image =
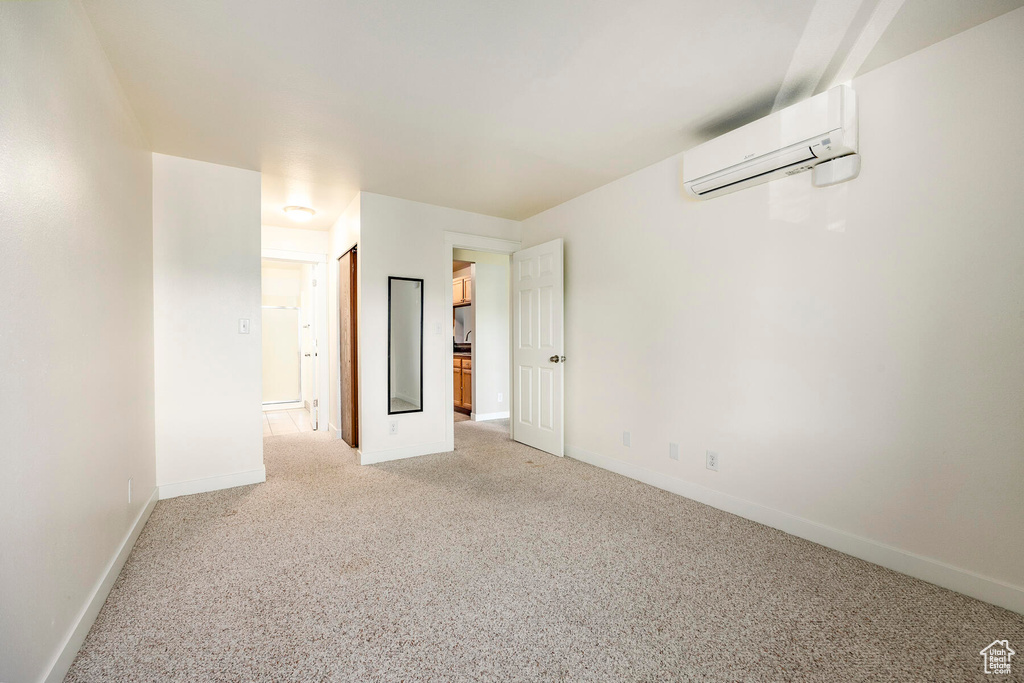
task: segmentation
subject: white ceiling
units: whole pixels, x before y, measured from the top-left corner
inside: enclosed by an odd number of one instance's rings
[[[780,90],[815,2],[811,0],[521,0],[517,2],[391,0],[82,0],[154,151],[263,171],[264,224],[290,225],[280,208],[290,203],[312,206],[319,214],[301,227],[328,228],[359,189],[514,219],[525,218],[769,112]],[[957,4],[956,17],[907,35],[884,35],[870,58],[882,63],[942,38],[952,21],[960,31],[978,16],[1024,4],[1024,0],[907,0],[903,11]],[[858,5],[863,0],[818,0]]]

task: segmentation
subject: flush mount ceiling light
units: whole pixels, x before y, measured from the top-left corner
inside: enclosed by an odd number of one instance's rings
[[[307,207],[293,205],[284,207],[283,210],[288,217],[298,221],[309,221],[316,213],[314,209]]]

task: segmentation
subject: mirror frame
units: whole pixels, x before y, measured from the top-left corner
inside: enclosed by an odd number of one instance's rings
[[[424,280],[419,278],[388,276],[388,389],[387,393],[388,401],[388,415],[402,415],[423,412],[423,359],[424,337]],[[419,283],[420,297],[420,336],[419,353],[420,361],[419,366],[420,370],[419,387],[419,408],[415,410],[391,411],[391,394],[392,366],[391,362],[392,350],[392,287],[393,281],[406,281]]]

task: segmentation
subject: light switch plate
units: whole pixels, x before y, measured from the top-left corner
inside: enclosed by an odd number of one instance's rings
[[[250,334],[250,319],[243,318],[238,320],[238,334]]]

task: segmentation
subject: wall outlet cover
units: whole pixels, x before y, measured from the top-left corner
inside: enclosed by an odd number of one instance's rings
[[[706,451],[706,465],[707,469],[715,471],[719,471],[719,453],[712,451]]]
[[[631,442],[631,437],[630,432],[626,431],[622,435],[622,442],[624,446],[629,447]]]
[[[389,435],[397,435],[398,431],[398,425],[397,421],[390,421],[389,424]]]
[[[679,459],[679,448],[678,444],[674,443],[669,443],[669,458],[678,461]]]

